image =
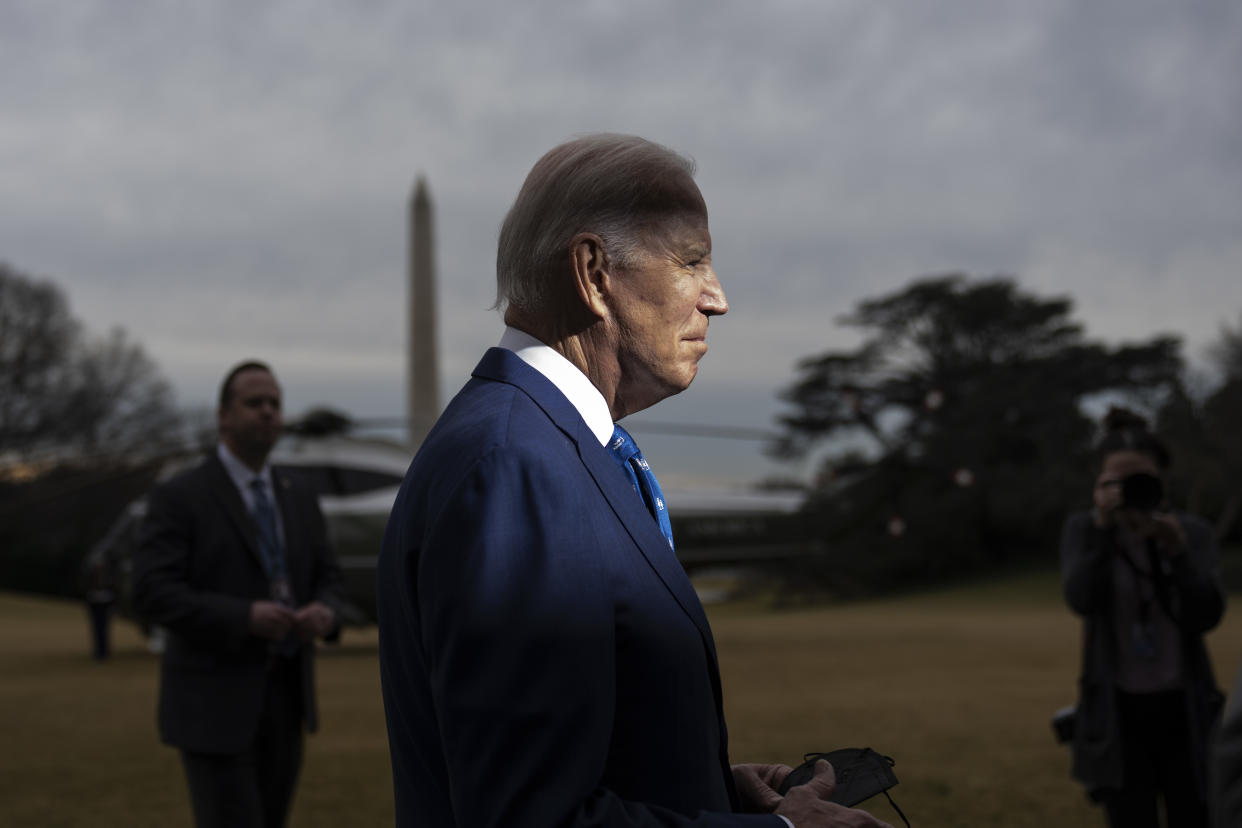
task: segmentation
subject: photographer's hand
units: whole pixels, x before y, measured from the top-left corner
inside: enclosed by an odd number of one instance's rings
[[[1176,558],[1184,554],[1187,548],[1187,540],[1184,528],[1173,513],[1167,512],[1156,512],[1151,516],[1150,537],[1157,542],[1157,550],[1171,558]]]
[[[1120,507],[1113,512],[1114,523],[1127,533],[1135,537],[1144,539],[1150,536],[1151,530],[1152,518],[1150,514],[1122,507]]]
[[[1093,495],[1094,505],[1093,515],[1095,524],[1099,529],[1105,529],[1114,525],[1117,512],[1121,509],[1122,501],[1120,478],[1102,475],[1096,481]]]
[[[1126,531],[1139,538],[1152,540],[1160,554],[1170,558],[1175,558],[1183,554],[1188,546],[1184,530],[1174,514],[1167,512],[1142,512],[1131,509],[1120,508],[1115,511],[1115,522]]]

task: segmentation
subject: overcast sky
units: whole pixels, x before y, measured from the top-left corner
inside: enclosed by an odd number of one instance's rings
[[[565,138],[600,130],[641,134],[692,156],[711,214],[715,262],[732,310],[711,325],[710,351],[691,390],[634,419],[770,428],[798,358],[856,341],[836,320],[859,300],[896,290],[916,277],[950,271],[1014,275],[1030,292],[1072,295],[1089,334],[1113,343],[1165,330],[1183,336],[1191,359],[1242,311],[1242,9],[1234,0],[839,2],[305,2],[55,2],[0,0],[0,260],[63,286],[77,315],[96,333],[123,325],[155,359],[186,407],[209,406],[221,373],[235,360],[258,355],[276,366],[291,413],[325,403],[365,418],[403,413],[405,210],[415,175],[426,174],[437,212],[442,364],[446,394],[457,388],[502,328],[493,310],[495,241],[500,220],[534,160]],[[635,430],[660,475],[735,482],[781,472],[748,443],[649,436]]]

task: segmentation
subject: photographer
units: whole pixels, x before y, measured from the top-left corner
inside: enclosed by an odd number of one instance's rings
[[[1066,602],[1084,621],[1084,650],[1073,745],[1073,773],[1094,801],[1102,803],[1112,828],[1156,828],[1158,803],[1163,800],[1169,828],[1205,828],[1207,824],[1206,741],[1222,702],[1202,636],[1219,622],[1224,608],[1224,595],[1217,568],[1217,553],[1211,527],[1200,518],[1167,510],[1160,475],[1170,462],[1168,451],[1135,413],[1113,407],[1105,418],[1092,510],[1071,515],[1065,522],[1060,546]]]

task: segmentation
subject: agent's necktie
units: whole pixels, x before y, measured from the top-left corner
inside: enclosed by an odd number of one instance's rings
[[[259,546],[271,587],[273,599],[287,605],[291,605],[291,596],[283,552],[281,548],[275,522],[275,512],[262,480],[256,477],[250,484],[254,503],[253,514],[259,529]]]
[[[254,502],[253,514],[259,529],[259,547],[268,576],[272,600],[292,609],[294,602],[283,550],[280,543],[276,527],[276,515],[271,501],[261,478],[254,478],[250,484]],[[298,652],[298,643],[296,635],[292,632],[281,641],[273,644],[274,651],[289,658]]]
[[[635,489],[639,493],[650,512],[657,522],[662,533],[669,543],[670,548],[674,548],[671,524],[660,486],[657,480],[633,439],[620,425],[615,425],[613,435],[608,445],[608,449],[616,461],[627,473]]]

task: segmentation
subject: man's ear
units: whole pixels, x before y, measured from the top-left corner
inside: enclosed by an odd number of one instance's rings
[[[600,237],[594,233],[584,232],[576,235],[569,244],[570,260],[575,290],[584,308],[597,318],[602,319],[608,315],[608,304],[607,299],[611,291],[612,269]]]

